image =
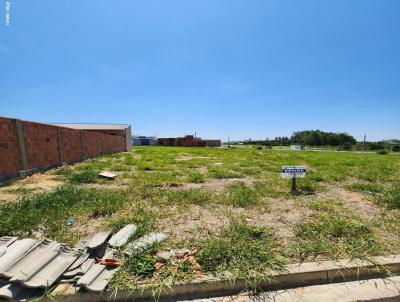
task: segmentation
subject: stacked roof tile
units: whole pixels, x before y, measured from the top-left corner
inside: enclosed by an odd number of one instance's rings
[[[47,289],[59,282],[67,282],[74,283],[76,287],[95,292],[103,292],[112,277],[118,271],[119,266],[107,266],[96,262],[96,258],[116,259],[118,252],[114,249],[124,246],[137,229],[136,225],[128,225],[112,236],[109,231],[96,234],[89,242],[82,241],[74,249],[67,246],[48,239],[41,240],[29,239],[18,240],[14,237],[0,237],[0,298],[22,301],[32,296],[43,293],[43,289]],[[166,235],[158,233],[151,233],[132,242],[125,247],[123,252],[128,255],[140,250],[146,245],[164,240]]]

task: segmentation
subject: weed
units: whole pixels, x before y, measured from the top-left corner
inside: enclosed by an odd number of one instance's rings
[[[60,176],[64,176],[66,177],[72,174],[73,172],[73,170],[68,167],[63,167],[56,169],[53,173]]]
[[[294,252],[300,260],[304,260],[310,257],[316,257],[322,255],[328,255],[332,258],[337,259],[348,257],[352,259],[355,258],[364,258],[370,255],[376,254],[380,249],[379,245],[377,244],[372,230],[370,226],[356,218],[351,218],[341,217],[327,213],[322,212],[315,215],[313,220],[303,224],[298,225],[295,231],[298,240],[294,247]]]
[[[133,204],[130,209],[126,210],[119,215],[110,219],[107,223],[107,227],[115,231],[119,230],[128,224],[135,224],[138,228],[134,235],[134,238],[137,238],[149,232],[154,231],[155,222],[156,216],[157,218],[157,213],[148,209],[143,205],[139,205]]]
[[[115,192],[96,190],[79,188],[75,186],[69,185],[58,188],[54,191],[46,193],[42,193],[27,197],[23,197],[19,202],[15,203],[0,205],[0,235],[20,235],[24,236],[31,235],[33,231],[39,228],[44,230],[44,235],[52,239],[61,241],[74,242],[76,239],[76,234],[71,233],[66,227],[65,222],[68,218],[78,216],[84,214],[91,216],[100,211],[107,211],[107,213],[113,213],[119,209],[124,201],[121,193]]]
[[[194,183],[204,183],[205,181],[205,175],[201,173],[194,173],[190,175],[189,176],[189,182]]]
[[[216,273],[224,275],[228,272],[231,277],[236,278],[245,278],[247,281],[264,279],[268,276],[267,272],[270,270],[280,270],[283,266],[283,262],[279,260],[275,250],[276,246],[275,239],[272,233],[266,228],[249,225],[242,220],[238,219],[233,219],[228,227],[222,229],[218,235],[206,239],[200,243],[200,249],[196,257],[204,271]]]
[[[211,177],[219,179],[228,178],[239,178],[244,176],[242,174],[235,171],[228,170],[214,167],[210,168],[209,169]]]
[[[251,207],[255,206],[259,204],[261,200],[260,196],[254,188],[248,187],[245,183],[241,182],[235,182],[228,185],[227,189],[224,190],[222,197],[223,201],[227,204],[238,207]]]
[[[161,198],[164,198],[167,204],[173,203],[178,204],[191,204],[204,205],[210,203],[212,199],[213,195],[212,193],[205,191],[201,189],[187,189],[183,190],[166,190],[161,194]]]
[[[397,208],[398,210],[400,207],[400,183],[396,183],[387,187],[379,193],[376,193],[375,196],[376,200],[380,203],[385,205],[389,208],[393,209]]]
[[[124,262],[124,266],[132,273],[138,276],[148,276],[152,274],[155,270],[156,259],[148,253],[151,252],[147,249],[146,249],[127,258]]]
[[[90,183],[94,181],[94,180],[98,178],[98,174],[99,172],[91,168],[87,168],[83,169],[78,169],[69,174],[67,174],[67,178],[69,182],[74,183]]]
[[[357,191],[365,192],[372,195],[378,193],[382,192],[384,190],[384,186],[382,184],[376,183],[363,182],[359,182],[357,183],[353,183],[349,185],[345,186],[349,189]]]

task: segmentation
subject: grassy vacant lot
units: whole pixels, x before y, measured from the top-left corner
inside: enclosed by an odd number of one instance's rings
[[[138,147],[129,152],[100,157],[69,167],[65,167],[22,181],[18,181],[0,186],[0,196],[8,196],[8,201],[0,205],[0,235],[11,235],[46,237],[74,245],[79,239],[90,237],[101,229],[117,230],[128,223],[136,223],[141,228],[135,238],[146,232],[154,230],[166,233],[170,238],[160,245],[125,260],[124,267],[113,280],[112,286],[133,288],[145,283],[160,286],[202,278],[212,275],[232,279],[244,277],[251,281],[267,278],[268,271],[284,269],[286,263],[302,261],[348,258],[367,258],[372,255],[400,253],[400,156],[372,154],[303,152],[250,148],[213,149],[169,147]],[[298,195],[290,195],[290,182],[280,178],[281,165],[306,165],[308,169],[307,178],[298,181]],[[169,259],[153,268],[157,261],[156,251],[188,247],[194,256],[189,259]],[[117,171],[118,177],[111,181],[98,178],[97,174],[102,170]],[[35,177],[42,178],[51,183],[50,189],[35,187]],[[75,219],[75,224],[69,227],[66,222],[70,218]]]

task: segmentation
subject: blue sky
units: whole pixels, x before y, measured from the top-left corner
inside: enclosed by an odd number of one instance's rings
[[[11,24],[5,25],[5,0],[1,0],[0,45],[0,115],[42,122],[93,122],[132,123],[135,134],[166,136],[174,136],[197,132],[201,137],[226,139],[261,138],[288,135],[297,130],[316,129],[339,132],[345,131],[360,139],[365,132],[370,140],[400,138],[400,0],[275,0],[158,0],[84,0],[10,0]]]

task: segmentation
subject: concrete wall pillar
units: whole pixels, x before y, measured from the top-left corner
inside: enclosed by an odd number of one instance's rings
[[[85,159],[85,154],[84,145],[83,132],[81,129],[80,132],[81,146],[82,154],[82,158]]]
[[[22,170],[25,171],[29,169],[27,155],[27,151],[26,144],[23,127],[21,120],[16,119],[16,128],[18,136],[19,145],[20,149],[21,161]]]
[[[62,137],[61,131],[60,127],[57,127],[57,132],[59,148],[60,156],[60,162],[63,163],[64,161],[64,149]]]

